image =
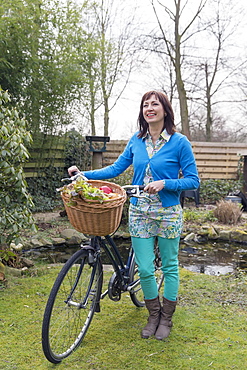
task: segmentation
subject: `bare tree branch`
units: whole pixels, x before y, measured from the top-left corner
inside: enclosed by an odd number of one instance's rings
[[[184,29],[182,33],[181,32],[181,37],[185,36],[184,35],[192,25],[198,17],[199,15],[202,11],[206,4],[208,0],[201,0],[199,5],[195,14],[191,20],[188,24]],[[179,4],[181,0],[178,0],[178,2]],[[175,2],[176,4],[176,1]],[[182,12],[181,13],[182,15]]]

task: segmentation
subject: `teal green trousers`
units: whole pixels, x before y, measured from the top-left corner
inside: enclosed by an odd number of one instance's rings
[[[135,259],[138,266],[138,270],[141,284],[145,299],[155,299],[158,295],[157,285],[154,274],[154,261],[155,257],[154,250],[155,237],[147,238],[132,237],[132,244],[135,254]],[[165,298],[172,301],[176,301],[179,287],[179,271],[178,254],[180,237],[172,239],[166,239],[158,236],[158,245],[162,262],[162,270],[164,274],[164,292],[163,294]]]

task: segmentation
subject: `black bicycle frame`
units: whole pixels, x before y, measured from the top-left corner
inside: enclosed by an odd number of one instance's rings
[[[121,281],[121,287],[123,291],[126,290],[126,281],[125,277],[129,277],[128,276],[131,261],[134,253],[132,248],[130,248],[129,255],[125,265],[120,254],[118,249],[111,236],[108,235],[103,238],[103,237],[96,236],[91,239],[91,243],[90,244],[91,246],[94,250],[95,251],[99,253],[101,248],[104,250],[108,257],[118,278],[119,281]],[[106,239],[107,243],[105,241]]]

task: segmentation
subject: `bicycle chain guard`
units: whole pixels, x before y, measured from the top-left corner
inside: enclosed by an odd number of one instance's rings
[[[108,286],[108,295],[111,300],[115,301],[119,301],[121,298],[121,289],[119,279],[115,271],[110,279]]]

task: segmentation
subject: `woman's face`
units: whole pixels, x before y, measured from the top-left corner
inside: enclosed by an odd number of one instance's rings
[[[164,123],[164,119],[166,115],[166,114],[162,105],[159,100],[154,96],[156,95],[152,95],[149,99],[144,101],[143,106],[143,114],[144,118],[149,125],[155,125],[162,126],[163,128]]]

